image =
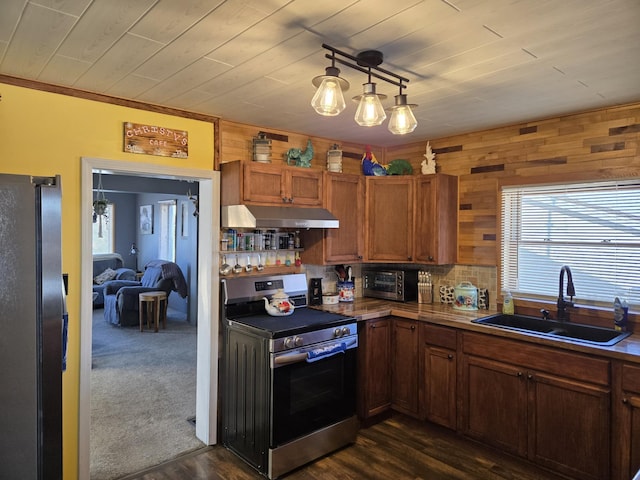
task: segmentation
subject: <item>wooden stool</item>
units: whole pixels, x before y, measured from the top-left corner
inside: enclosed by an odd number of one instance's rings
[[[166,329],[166,316],[168,300],[166,292],[160,291],[139,293],[139,317],[140,331],[143,332],[143,319],[146,317],[147,328],[149,328],[152,320],[155,328],[154,331],[158,333],[159,322],[162,318],[163,329]]]

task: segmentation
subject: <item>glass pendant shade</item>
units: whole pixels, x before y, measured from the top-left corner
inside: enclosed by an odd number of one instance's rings
[[[367,127],[380,125],[386,118],[386,114],[380,100],[381,98],[386,98],[386,96],[376,94],[375,89],[375,83],[363,83],[364,91],[363,95],[353,98],[360,101],[354,118],[358,125]]]
[[[388,129],[392,134],[399,135],[407,134],[413,132],[417,126],[417,121],[412,111],[411,107],[416,105],[407,103],[407,99],[406,94],[402,94],[395,96],[395,106],[391,107],[391,111],[392,111],[388,126]]]
[[[315,77],[311,82],[318,87],[311,101],[311,105],[318,114],[325,116],[335,116],[342,112],[346,106],[343,94],[343,90],[348,90],[349,86],[348,82],[338,76],[339,69],[332,67],[326,67],[326,75]]]

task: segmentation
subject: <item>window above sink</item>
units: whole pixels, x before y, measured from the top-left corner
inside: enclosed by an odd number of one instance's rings
[[[550,300],[556,298],[558,272],[563,265],[570,265],[576,287],[576,303],[611,307],[615,296],[625,297],[630,305],[640,306],[640,270],[636,267],[640,262],[640,179],[630,180],[521,186],[503,186],[501,193],[501,287],[517,295]]]

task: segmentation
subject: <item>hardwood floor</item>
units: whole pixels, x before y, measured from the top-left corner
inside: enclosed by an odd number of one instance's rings
[[[460,479],[505,480],[558,480],[563,479],[515,458],[485,447],[443,428],[417,421],[404,415],[395,414],[390,419],[360,431],[356,443],[298,469],[281,478],[288,480],[327,480],[366,479],[392,480],[409,479],[448,480]],[[264,478],[232,453],[220,445],[201,449],[164,464],[127,477],[122,480],[233,480],[254,480]]]

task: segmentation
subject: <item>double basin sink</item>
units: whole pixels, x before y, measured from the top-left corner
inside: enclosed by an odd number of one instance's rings
[[[473,320],[472,323],[482,324],[528,333],[538,334],[555,338],[602,346],[612,346],[630,335],[630,332],[624,332],[613,329],[599,327],[569,322],[560,322],[552,320],[522,315],[511,315],[497,314],[491,316]]]

